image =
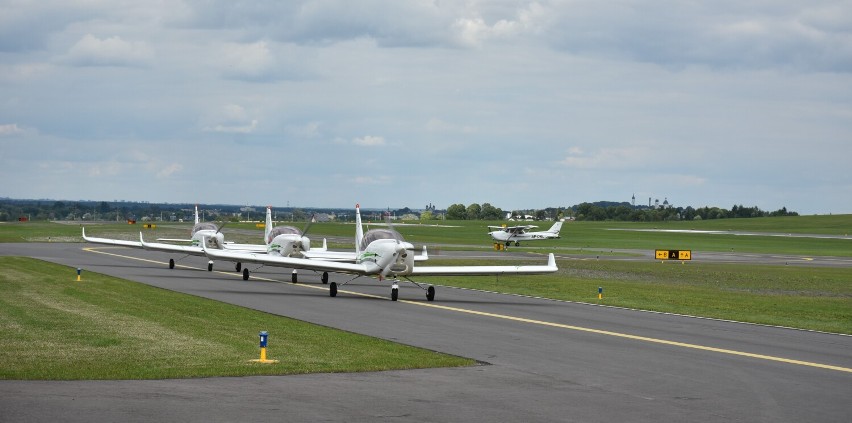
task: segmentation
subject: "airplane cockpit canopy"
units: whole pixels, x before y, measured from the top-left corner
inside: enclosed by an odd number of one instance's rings
[[[267,239],[267,243],[271,242],[273,239],[279,235],[286,234],[301,235],[301,231],[295,227],[289,226],[277,226],[272,229],[269,234]]]
[[[211,222],[200,222],[196,224],[195,224],[192,230],[193,234],[201,230],[207,230],[218,231],[219,228],[213,223]]]
[[[401,234],[394,230],[388,229],[373,229],[365,233],[360,246],[360,250],[364,251],[369,244],[376,240],[385,239],[393,239],[401,242],[405,241]]]

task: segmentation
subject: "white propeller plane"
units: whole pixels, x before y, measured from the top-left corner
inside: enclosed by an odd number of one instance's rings
[[[271,207],[267,207],[266,223],[264,237],[264,244],[240,244],[224,241],[224,236],[221,231],[222,226],[217,227],[213,222],[199,222],[198,207],[195,206],[195,224],[191,231],[191,239],[171,239],[161,238],[157,241],[180,242],[186,242],[192,245],[178,245],[161,242],[145,242],[141,232],[139,242],[91,237],[86,236],[84,227],[82,233],[83,239],[88,242],[129,247],[157,251],[182,253],[186,255],[206,256],[202,243],[205,248],[260,253],[265,253],[273,250],[282,255],[297,255],[299,251],[310,248],[310,240],[302,235],[301,231],[290,226],[272,227]],[[236,260],[235,269],[239,272],[243,266],[240,262]],[[170,269],[175,268],[175,260],[170,257],[169,264]],[[213,262],[211,259],[208,263],[208,271],[212,271]]]
[[[523,266],[415,266],[414,245],[405,241],[399,233],[392,229],[374,229],[364,233],[361,224],[360,207],[356,204],[356,237],[355,250],[356,260],[352,263],[314,259],[309,259],[211,249],[206,247],[206,243],[201,243],[209,258],[220,259],[272,266],[322,271],[322,283],[328,283],[328,272],[351,274],[357,275],[350,282],[360,276],[373,276],[380,280],[393,277],[391,296],[392,301],[396,301],[398,297],[398,277],[402,277],[425,290],[427,301],[434,301],[435,289],[432,285],[422,285],[408,278],[410,276],[530,274],[541,274],[557,272],[554,254],[549,254],[547,265]],[[329,295],[335,298],[339,287],[349,282],[338,285],[335,281],[330,283]],[[243,279],[248,281],[249,275],[248,268],[243,268]]]
[[[524,225],[507,227],[505,226],[488,226],[489,229],[496,229],[487,233],[493,238],[491,239],[504,243],[508,247],[513,241],[515,246],[519,246],[521,241],[526,241],[555,238],[560,238],[559,234],[562,226],[563,222],[557,221],[546,231],[527,232],[530,229],[538,227],[534,225]]]

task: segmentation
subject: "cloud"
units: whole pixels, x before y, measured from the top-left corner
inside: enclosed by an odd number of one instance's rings
[[[143,42],[128,42],[117,36],[110,37],[105,39],[100,39],[91,34],[87,34],[74,44],[63,58],[65,63],[75,66],[102,66],[135,67],[147,66],[154,57],[153,49]]]
[[[475,128],[471,126],[463,125],[459,125],[453,124],[437,118],[431,118],[425,125],[427,131],[432,132],[456,132],[466,134],[475,133]]]
[[[390,177],[384,176],[357,176],[354,178],[354,182],[359,185],[388,185],[392,181]]]
[[[173,175],[183,170],[183,166],[178,163],[172,163],[163,167],[156,172],[156,177],[161,179],[165,179],[169,178]]]
[[[528,34],[537,34],[548,25],[548,12],[546,8],[537,2],[533,2],[525,7],[509,12],[509,17],[496,19],[493,24],[488,24],[484,18],[480,15],[481,11],[475,10],[469,11],[466,15],[456,18],[451,27],[455,35],[456,40],[463,46],[476,47],[491,40],[508,39]]]
[[[839,23],[849,26],[852,13],[848,7],[840,9],[834,2],[780,3],[769,8],[764,2],[662,3],[623,3],[614,8],[608,3],[580,0],[569,7],[555,8],[549,12],[548,26],[541,31],[554,48],[585,56],[603,57],[652,63],[674,68],[697,65],[719,68],[740,68],[763,69],[781,66],[804,71],[833,71],[852,72],[852,39]]]
[[[570,147],[567,152],[567,156],[559,162],[570,168],[587,170],[592,169],[601,170],[635,168],[653,165],[649,158],[648,148],[642,147],[613,147],[601,148],[595,151],[588,153],[579,147]]]
[[[253,133],[257,128],[259,123],[258,119],[250,117],[248,112],[242,106],[235,104],[228,104],[211,113],[202,120],[202,129],[207,132],[234,133],[240,133],[244,134]]]
[[[381,146],[386,145],[385,138],[378,136],[373,136],[367,135],[367,136],[356,138],[352,141],[355,145],[371,147]]]
[[[227,43],[222,47],[221,58],[222,73],[225,78],[258,82],[275,80],[276,61],[270,51],[268,43],[264,41],[257,42],[248,44]]]
[[[239,133],[246,134],[254,132],[258,125],[258,120],[254,119],[249,124],[245,125],[217,125],[211,128],[205,128],[205,130],[213,132],[230,133]]]
[[[0,127],[0,136],[9,136],[16,135],[25,133],[23,129],[19,128],[17,124],[2,124]]]

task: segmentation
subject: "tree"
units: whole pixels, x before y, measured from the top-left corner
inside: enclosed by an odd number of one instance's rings
[[[433,220],[434,218],[433,212],[430,210],[425,210],[427,211],[423,211],[420,215],[420,220],[422,221]]]
[[[447,208],[447,216],[446,216],[448,220],[464,220],[467,215],[467,211],[466,207],[462,204],[453,204]]]
[[[480,219],[481,212],[482,210],[481,206],[477,203],[472,203],[474,204],[469,205],[466,210],[467,218],[469,220],[476,220]]]
[[[499,220],[503,218],[503,211],[500,209],[493,206],[489,203],[483,203],[482,206],[480,215],[481,219],[486,220]]]

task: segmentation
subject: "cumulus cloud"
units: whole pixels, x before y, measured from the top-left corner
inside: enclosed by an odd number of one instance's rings
[[[497,19],[490,24],[479,14],[483,11],[474,10],[456,18],[452,25],[457,40],[462,46],[475,47],[493,39],[503,39],[516,37],[527,34],[537,34],[544,30],[549,24],[548,19],[549,15],[545,7],[535,1],[523,7],[509,12],[510,16]]]
[[[601,148],[591,152],[587,152],[583,149],[579,147],[570,147],[567,152],[567,156],[559,162],[569,168],[582,169],[619,169],[640,167],[650,165],[648,148],[638,147],[615,147]]]
[[[567,7],[553,8],[545,34],[547,39],[555,48],[582,55],[610,57],[622,60],[648,62],[670,67],[701,65],[716,68],[767,68],[782,66],[808,71],[852,71],[852,42],[847,29],[841,29],[836,22],[852,23],[852,9],[838,7],[835,2],[818,1],[792,4],[781,2],[770,7],[763,3],[722,2],[704,3],[658,3],[626,2],[614,8],[608,3],[580,0]]]
[[[202,126],[203,130],[209,132],[232,133],[239,133],[246,134],[254,132],[257,128],[259,124],[259,120],[250,116],[248,111],[242,106],[235,104],[227,104],[202,119]]]
[[[253,81],[266,81],[274,79],[274,72],[276,68],[275,59],[270,50],[268,43],[264,41],[247,44],[227,43],[222,47],[221,61],[223,76],[229,79],[233,79]]]
[[[384,138],[379,136],[375,136],[365,135],[367,136],[356,138],[352,141],[355,145],[371,147],[382,146],[387,144]]]
[[[153,49],[144,42],[134,42],[126,41],[120,37],[116,36],[100,39],[91,34],[87,34],[72,46],[64,58],[65,62],[74,66],[103,66],[136,67],[148,65],[154,56]]]
[[[183,170],[183,166],[178,163],[172,163],[161,167],[156,173],[156,177],[162,179],[168,178],[177,173]]]
[[[357,176],[354,178],[354,182],[359,185],[385,185],[389,184],[392,180],[389,176]]]
[[[19,128],[17,124],[2,124],[0,127],[0,136],[9,136],[16,135],[24,133],[23,129]]]

